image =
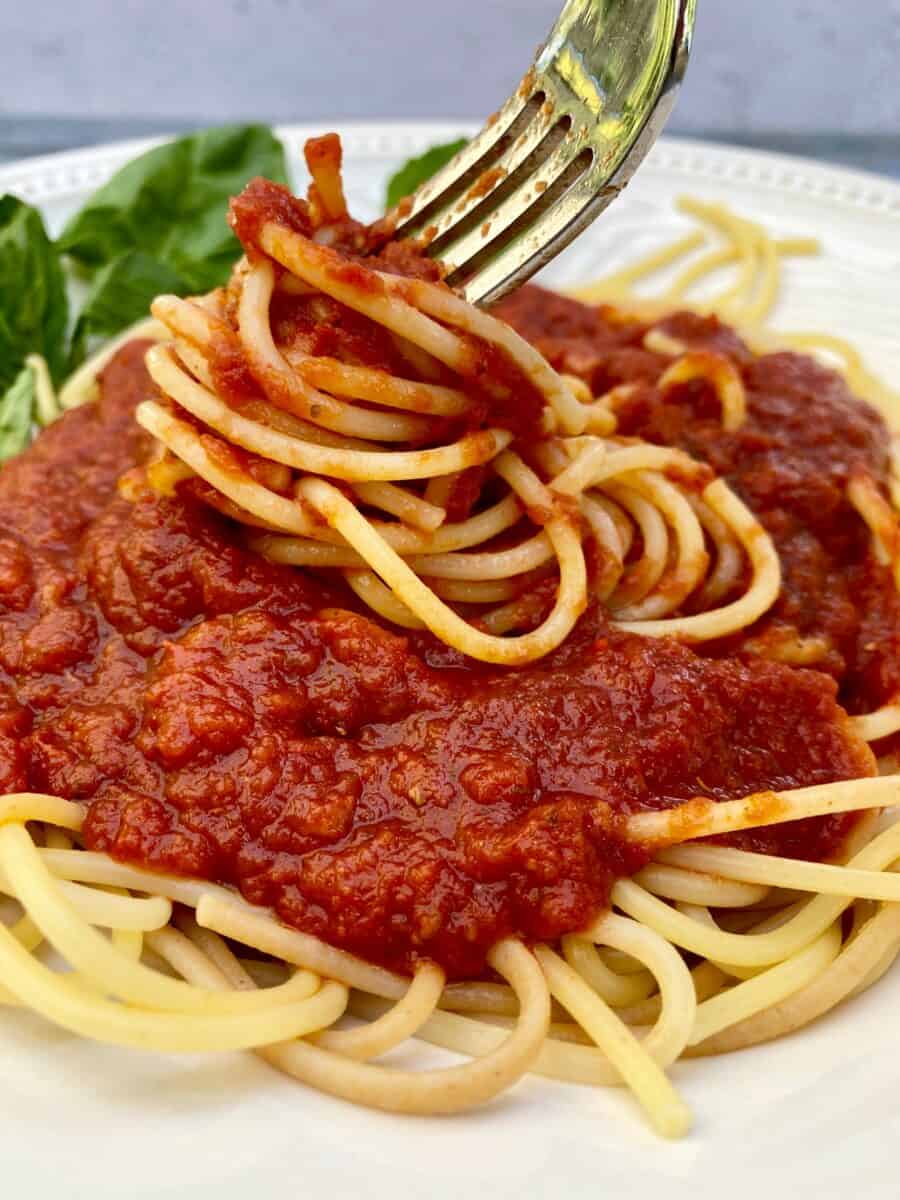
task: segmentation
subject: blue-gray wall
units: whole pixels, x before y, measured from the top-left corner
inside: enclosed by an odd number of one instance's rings
[[[105,0],[0,0],[0,114],[65,114],[75,117],[128,117],[208,119],[243,117],[290,120],[375,117],[478,117],[492,109],[514,81],[554,17],[557,0]],[[681,130],[733,132],[834,130],[849,133],[897,134],[900,129],[900,0],[698,0],[700,12],[694,59],[674,124]]]

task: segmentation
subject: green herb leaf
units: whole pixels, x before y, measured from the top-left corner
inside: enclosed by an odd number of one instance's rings
[[[126,165],[101,187],[66,227],[58,243],[61,249],[92,270],[107,265],[127,252],[141,251],[180,277],[185,291],[202,292],[224,283],[241,247],[226,223],[227,203],[255,174],[286,182],[286,170],[283,148],[268,127],[256,125],[222,127],[190,135],[147,152]]]
[[[35,374],[30,366],[24,366],[0,399],[0,462],[5,461],[25,449],[29,442],[33,420],[36,388]]]
[[[44,355],[54,380],[58,382],[62,376],[65,363],[65,340],[68,317],[68,305],[63,274],[57,251],[47,236],[40,213],[14,196],[0,196],[0,395],[6,393],[21,371],[26,354],[33,352]]]
[[[95,276],[74,329],[69,359],[69,371],[74,370],[84,358],[91,338],[112,336],[125,327],[148,316],[150,302],[160,293],[171,292],[182,294],[188,289],[183,278],[170,267],[142,251],[136,250],[123,254],[99,270]]]
[[[386,209],[391,210],[406,196],[414,192],[418,187],[429,179],[461,149],[467,144],[467,139],[463,138],[449,143],[433,146],[421,155],[407,161],[388,181],[386,195]]]

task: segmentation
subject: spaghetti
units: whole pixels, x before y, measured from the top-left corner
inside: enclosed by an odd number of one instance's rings
[[[812,379],[857,449],[847,471],[796,436],[793,470],[818,479],[819,491],[782,487],[777,428],[761,429],[775,403],[802,408],[813,364],[772,353],[758,328],[776,296],[780,255],[813,252],[808,240],[773,241],[761,228],[718,208],[687,201],[684,208],[724,239],[716,248],[698,231],[590,290],[597,309],[528,289],[490,315],[465,306],[415,248],[392,245],[347,217],[334,138],[307,148],[314,181],[307,204],[258,181],[233,206],[246,253],[227,289],[191,300],[160,297],[153,318],[62,389],[62,417],[0,479],[3,705],[0,715],[0,890],[11,906],[0,932],[0,998],[95,1039],[166,1051],[254,1050],[278,1070],[338,1097],[399,1113],[451,1113],[491,1100],[529,1072],[585,1085],[627,1085],[661,1135],[684,1135],[692,1118],[665,1073],[678,1058],[736,1049],[795,1030],[876,981],[900,950],[900,828],[879,815],[900,801],[900,776],[876,775],[869,741],[900,731],[892,654],[900,560],[893,465],[878,455],[884,427],[827,371]],[[735,275],[713,306],[747,327],[751,348],[712,318],[666,315],[723,266]],[[891,418],[891,399],[839,340],[800,334],[797,344],[838,357],[855,387]],[[813,563],[817,580],[858,589],[858,630],[845,610],[802,623]],[[416,1073],[379,1060],[413,1036],[467,1058],[463,1064]],[[675,277],[660,305],[635,298],[633,285],[664,269]],[[134,448],[133,411],[156,448]]]
[[[608,397],[583,399],[503,323],[466,305],[439,283],[393,275],[345,259],[301,233],[266,220],[256,236],[270,257],[237,268],[230,296],[195,302],[162,297],[153,310],[173,335],[173,350],[161,346],[148,354],[148,370],[174,410],[147,400],[136,418],[214,492],[206,498],[273,532],[258,539],[257,548],[275,561],[341,569],[355,592],[381,616],[405,628],[425,628],[471,659],[514,665],[530,662],[560,646],[587,605],[589,590],[582,542],[587,535],[593,557],[604,564],[606,600],[628,629],[633,619],[652,615],[642,632],[703,640],[740,630],[763,613],[779,592],[779,561],[764,531],[723,481],[709,480],[707,469],[676,451],[609,437],[616,419]],[[373,338],[392,336],[430,359],[429,373],[453,372],[440,388],[372,367],[348,366],[275,345],[271,329],[278,268],[282,290],[303,286],[370,319]],[[480,378],[502,361],[511,380],[526,380],[543,402],[527,439],[547,430],[537,449],[549,476],[542,480],[509,446],[512,429],[478,430],[440,448],[393,449],[397,442],[419,442],[439,428],[421,406],[464,420],[481,411]],[[709,556],[697,501],[720,531],[720,557],[746,555],[752,570],[747,594],[717,612],[664,619],[707,582]],[[663,390],[706,379],[721,399],[725,429],[741,425],[744,401],[742,380],[724,355],[686,353],[670,366],[660,382]],[[507,608],[477,610],[478,629],[469,614],[482,597],[513,600],[535,570],[559,572],[556,604],[540,628],[511,638]],[[427,491],[478,468],[484,472],[482,490],[505,485],[505,494],[479,519],[451,522]],[[215,375],[224,344],[242,362],[266,397],[249,419],[216,393]],[[522,529],[522,540],[501,552],[476,550],[511,529]],[[635,524],[643,537],[644,561],[626,570],[627,545],[635,540]],[[266,484],[252,474],[258,459],[288,469]],[[340,397],[349,390],[357,398],[377,400],[379,410],[355,406]],[[326,446],[319,441],[325,430],[352,438]],[[407,518],[428,504],[428,529]],[[328,481],[335,479],[357,485],[352,499]],[[284,412],[300,423],[289,432],[279,429]],[[223,463],[235,447],[253,459]],[[484,590],[485,582],[503,579],[506,590]],[[314,376],[337,394],[322,393],[309,382]],[[504,391],[503,375],[494,375],[496,392]],[[205,433],[177,413],[202,422]],[[604,518],[612,506],[620,524]]]

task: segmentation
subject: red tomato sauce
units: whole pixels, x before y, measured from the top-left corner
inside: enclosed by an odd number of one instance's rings
[[[284,187],[258,177],[230,202],[230,223],[251,261],[258,254],[262,229],[268,222],[320,242],[333,278],[361,293],[385,294],[385,286],[378,275],[398,277],[392,281],[402,301],[405,286],[400,279],[440,282],[442,267],[422,253],[420,244],[405,239],[383,243],[376,226],[364,226],[348,217],[313,231],[307,202],[293,195]],[[276,293],[270,306],[274,337],[281,347],[319,356],[341,356],[345,362],[380,367],[408,378],[412,369],[392,334],[348,306],[326,295],[294,296]],[[450,441],[469,430],[489,425],[508,429],[518,436],[538,436],[544,405],[543,395],[526,373],[500,348],[459,333],[470,354],[461,384],[471,403],[464,420],[448,423],[443,440]],[[240,403],[258,392],[231,348],[224,344],[214,370],[217,386],[230,402]],[[447,382],[460,386],[460,380],[447,374]]]
[[[584,927],[606,902],[613,881],[638,869],[647,855],[624,837],[629,813],[667,807],[701,792],[719,799],[873,773],[870,751],[849,733],[833,676],[749,658],[703,656],[673,642],[613,633],[593,610],[554,656],[515,672],[463,664],[424,639],[400,637],[353,609],[353,598],[293,569],[269,564],[246,549],[235,525],[186,497],[118,499],[115,480],[148,452],[147,441],[130,418],[135,404],[153,391],[133,342],[103,372],[100,403],[66,414],[0,476],[0,788],[45,790],[86,804],[85,845],[132,863],[235,885],[249,901],[271,906],[282,920],[376,962],[407,971],[421,957],[438,961],[454,979],[481,973],[489,946],[508,933],[541,940]],[[816,860],[835,852],[848,828],[846,818],[780,825],[743,836],[741,844]]]
[[[692,348],[726,353],[740,370],[746,393],[747,418],[736,432],[723,432],[719,402],[709,384],[699,380],[662,391],[655,385],[672,360],[641,348],[647,323],[611,321],[608,312],[530,285],[501,303],[497,312],[539,347],[557,369],[581,376],[598,394],[622,383],[638,383],[635,393],[616,409],[619,433],[681,448],[722,475],[751,508],[772,536],[782,565],[783,585],[777,604],[740,637],[700,649],[704,653],[738,653],[760,649],[784,637],[825,638],[826,650],[814,666],[839,680],[839,700],[852,713],[870,712],[900,695],[900,597],[889,570],[872,557],[870,532],[846,497],[847,484],[855,471],[865,472],[884,487],[887,480],[890,435],[879,414],[852,395],[842,377],[806,356],[787,352],[753,356],[733,331],[714,318],[679,312],[657,326]]]

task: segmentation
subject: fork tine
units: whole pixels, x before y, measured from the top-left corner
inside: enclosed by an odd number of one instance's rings
[[[473,139],[454,156],[452,160],[410,196],[410,208],[401,212],[394,235],[401,238],[419,235],[425,228],[437,223],[457,205],[459,214],[479,201],[486,192],[466,198],[473,186],[504,159],[504,165],[499,172],[500,177],[519,158],[525,157],[525,145],[521,135],[532,127],[532,116],[539,111],[545,94],[533,87],[534,73],[533,69],[526,76],[515,93]]]
[[[469,275],[468,266],[476,256],[494,249],[495,253],[509,238],[511,232],[523,222],[535,221],[542,211],[591,166],[593,155],[585,130],[570,127],[546,156],[521,178],[507,195],[501,196],[499,187],[489,196],[482,210],[474,213],[480,220],[452,227],[446,236],[434,240],[428,251],[451,270],[450,281],[458,273]]]
[[[561,196],[556,196],[549,202],[534,204],[508,226],[507,236],[482,243],[481,249],[448,277],[447,283],[460,289],[470,303],[489,304],[549,261],[576,237],[619,193],[626,184],[613,179],[604,183],[603,166],[595,162],[578,178],[563,187]],[[527,272],[523,272],[523,261],[529,264]]]
[[[429,254],[433,257],[442,257],[442,247],[483,220],[481,214],[487,209],[493,209],[504,195],[516,188],[522,176],[534,172],[542,159],[549,156],[552,146],[542,153],[544,143],[553,136],[554,126],[538,111],[538,115],[533,116],[491,166],[481,171],[460,197],[446,197],[439,207],[433,210],[427,221]]]

